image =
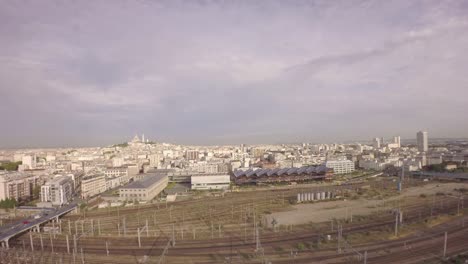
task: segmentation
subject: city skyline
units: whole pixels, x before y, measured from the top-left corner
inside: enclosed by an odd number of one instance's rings
[[[418,145],[417,132],[414,138],[402,138],[399,136],[366,139],[356,140],[329,141],[325,142],[312,141],[292,142],[273,142],[261,143],[255,142],[247,144],[247,146],[290,145],[299,145],[303,144],[316,145],[331,145],[335,144],[350,145],[361,144],[374,145],[375,139],[384,140],[386,141],[379,141],[383,146],[383,143],[395,143],[395,138],[398,137],[400,143],[407,145]],[[0,150],[23,150],[32,149],[30,150],[39,149],[57,149],[102,148],[130,142],[135,138],[127,137],[119,141],[114,142],[110,144],[84,145],[54,146],[36,146],[14,147],[0,147]],[[161,144],[161,143],[174,145],[198,147],[234,146],[242,145],[246,146],[246,143],[220,144],[185,144],[178,142],[169,142],[146,138],[145,141],[151,144],[156,143]],[[468,140],[468,138],[458,138],[428,137],[428,143],[436,143],[454,140]],[[134,137],[141,137],[137,133]]]
[[[0,15],[0,99],[0,110],[3,114],[0,148],[102,146],[118,143],[143,130],[148,138],[163,142],[196,145],[219,145],[306,142],[334,142],[369,140],[379,135],[400,135],[402,139],[415,138],[415,131],[430,131],[430,138],[467,138],[468,124],[459,117],[468,112],[468,80],[464,71],[468,66],[468,11],[466,1],[349,1],[296,1],[291,4],[279,1],[217,2],[175,2],[171,1],[137,2],[112,1],[94,2],[17,2],[1,1]]]

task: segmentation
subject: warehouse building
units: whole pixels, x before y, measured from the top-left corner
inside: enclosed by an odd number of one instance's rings
[[[149,174],[140,180],[132,182],[121,188],[119,194],[120,200],[150,201],[163,191],[167,187],[168,181],[168,176],[161,174]]]
[[[218,173],[214,174],[197,174],[191,175],[191,189],[202,190],[228,189],[230,185],[230,175],[228,174],[221,173]]]

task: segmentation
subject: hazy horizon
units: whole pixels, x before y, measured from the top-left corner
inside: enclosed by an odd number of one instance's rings
[[[415,138],[418,130],[427,130],[430,138],[468,138],[468,123],[464,121],[468,112],[468,9],[468,1],[177,1],[0,1],[0,109],[2,116],[0,148],[104,146],[130,140],[133,135],[144,133],[150,140],[193,145],[223,145],[286,142],[338,142],[399,135],[404,139]]]

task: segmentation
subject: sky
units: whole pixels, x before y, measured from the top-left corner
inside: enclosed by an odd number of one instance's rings
[[[403,138],[414,138],[418,130],[427,130],[430,137],[468,137],[468,1],[413,0],[369,1],[165,1],[124,0],[72,1],[0,0],[0,147],[99,146],[128,141],[137,133],[155,141],[185,144],[237,144],[305,142],[329,142],[349,140],[368,140],[374,137],[399,135]]]

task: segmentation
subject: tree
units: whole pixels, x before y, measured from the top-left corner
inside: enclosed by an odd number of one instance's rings
[[[111,147],[120,147],[125,148],[123,147],[128,147],[128,143],[127,142],[123,142],[125,143],[117,144],[116,144]]]
[[[0,165],[0,170],[15,171],[19,168],[17,167],[23,163],[20,161],[18,162],[9,162],[1,164]]]
[[[38,199],[40,195],[41,190],[41,186],[38,185],[34,187],[33,192],[33,199]]]
[[[4,200],[1,200],[0,203],[0,208],[9,209],[13,208],[17,206],[17,201],[13,198],[8,198]]]

